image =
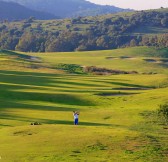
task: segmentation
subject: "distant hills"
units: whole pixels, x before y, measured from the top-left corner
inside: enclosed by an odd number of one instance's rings
[[[0,20],[8,20],[10,21],[15,20],[19,20],[26,19],[30,17],[35,17],[36,19],[45,20],[50,19],[54,19],[55,17],[55,16],[49,13],[47,13],[40,11],[36,11],[25,7],[19,4],[12,2],[8,2],[0,1]]]
[[[98,16],[80,17],[68,19],[42,20],[28,19],[19,22],[17,21],[10,22],[4,21],[0,23],[0,48],[3,49],[14,50],[28,52],[45,52],[78,51],[101,50],[112,49],[124,47],[145,46],[153,46],[159,48],[168,47],[168,8],[163,8],[158,10],[138,11],[133,12],[112,14]]]
[[[44,12],[47,12],[56,16],[58,16],[62,18],[70,17],[87,16],[93,16],[111,13],[121,12],[130,11],[130,9],[124,9],[113,6],[103,5],[98,5],[85,0],[2,0],[4,1],[15,2],[24,6],[31,9]]]

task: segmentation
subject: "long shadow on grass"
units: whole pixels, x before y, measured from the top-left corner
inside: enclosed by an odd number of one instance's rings
[[[64,106],[60,107],[62,106],[46,106],[45,104],[43,105],[33,104],[27,103],[29,104],[24,103],[20,103],[17,101],[4,101],[0,100],[0,110],[3,111],[14,109],[20,109],[24,110],[24,109],[28,110],[32,110],[37,111],[35,110],[46,111],[70,111],[70,112],[78,110],[76,108],[62,107]]]
[[[47,86],[49,84],[56,83],[56,81],[53,81],[50,77],[51,75],[44,74],[47,76],[43,77],[39,77],[37,76],[41,74],[40,73],[36,73],[22,72],[18,72],[12,71],[14,72],[8,71],[0,71],[0,82],[8,83],[13,84],[24,85],[31,86],[29,85],[36,86]],[[55,78],[58,75],[54,75]],[[21,74],[23,75],[20,75]]]
[[[0,74],[6,76],[10,76],[25,77],[30,77],[43,78],[47,78],[51,77],[52,79],[52,77],[61,76],[60,74],[56,74],[46,73],[30,72],[25,71],[27,72],[16,71],[4,70],[0,70]]]
[[[42,124],[42,125],[45,124],[52,124],[67,125],[71,125],[75,124],[73,123],[73,119],[72,121],[64,120],[56,120],[46,119],[30,118],[21,116],[6,114],[5,113],[0,115],[0,119],[10,120],[17,121],[28,122],[29,124],[29,126],[32,122],[36,122],[36,121]],[[88,122],[84,122],[80,121],[79,124],[79,125],[86,126],[119,126],[117,125],[108,124],[102,123]],[[1,125],[4,126],[8,126],[6,125]]]
[[[93,93],[99,91],[105,90],[110,91],[109,87],[101,87],[100,89],[100,86],[92,88],[88,87],[84,89],[83,89],[79,87],[75,87],[73,88],[69,86],[59,85],[58,84],[54,87],[46,86],[37,86],[21,84],[0,83],[0,89],[1,93],[0,96],[2,96],[4,90],[5,91],[9,89],[12,91],[18,91],[16,90],[22,91],[27,90],[27,89],[39,92],[42,91],[48,91],[53,93],[57,92],[64,93],[64,92],[69,93],[76,93],[74,92],[82,94],[83,93],[89,93],[87,92]],[[103,88],[105,89],[102,89]]]
[[[23,101],[27,100],[36,101],[42,101],[54,103],[59,104],[67,105],[82,106],[93,106],[97,105],[93,102],[92,101],[81,98],[75,95],[67,94],[58,94],[46,93],[28,92],[22,92],[6,90],[7,91],[1,93],[0,98],[3,98],[5,101],[8,97],[9,100],[16,100]]]
[[[16,84],[19,86],[39,86],[37,87],[44,86],[49,86],[50,88],[55,87],[53,88],[57,87],[68,88],[72,86],[80,86],[97,87],[102,86],[101,83],[105,84],[109,84],[121,86],[132,87],[145,87],[142,85],[125,83],[120,81],[124,81],[125,80],[115,81],[113,80],[115,79],[107,79],[102,81],[96,80],[92,80],[93,83],[88,83],[85,81],[86,83],[82,83],[75,81],[68,80],[70,79],[68,78],[73,76],[66,75],[63,77],[64,76],[57,74],[47,74],[28,72],[24,72],[10,71],[6,71],[0,70],[0,76],[1,74],[0,81],[1,82],[12,84]],[[94,84],[94,82],[96,82],[100,83],[100,85]],[[82,76],[77,76],[78,79],[80,80],[80,77]],[[114,81],[109,81],[112,80]],[[105,86],[108,87],[110,86]]]
[[[49,120],[45,119],[40,121],[46,124],[58,124],[69,125],[73,125],[73,121],[59,120]],[[90,122],[85,122],[79,121],[79,125],[86,126],[111,126],[111,124],[96,123]]]
[[[24,59],[29,59],[31,56],[25,54],[21,54],[16,52],[6,50],[2,50],[3,53],[7,55],[16,56],[17,56]]]
[[[68,78],[72,78],[72,77],[76,79],[78,78],[82,78],[85,77],[90,78],[90,76],[86,76],[73,74],[60,74],[44,73],[33,72],[23,71],[25,72],[20,71],[16,71],[4,70],[0,70],[0,75],[9,76],[24,77],[33,77],[39,79],[37,78],[42,79],[48,78],[46,79],[50,78],[51,79],[62,79],[62,76],[64,76]],[[95,78],[94,76],[93,79]]]
[[[1,74],[0,81],[1,82],[2,82],[10,84],[17,84],[21,86],[21,85],[26,86],[42,86],[59,87],[66,87],[64,88],[71,86],[87,86],[94,87],[101,86],[101,83],[100,85],[96,85],[93,83],[89,83],[88,84],[86,80],[85,82],[87,83],[83,83],[78,82],[78,79],[83,80],[79,78],[81,77],[79,76],[78,75],[77,81],[70,81],[68,74],[63,76],[58,74],[53,75],[36,73],[24,72],[6,71],[1,71],[0,69],[0,76]]]
[[[68,85],[63,85],[63,84],[61,81],[60,83],[54,82],[54,84],[56,84],[57,85],[52,85],[53,83],[51,85],[38,85],[37,81],[35,86],[34,82],[33,84],[28,83],[30,84],[16,83],[15,84],[13,80],[12,82],[7,81],[5,82],[0,83],[0,87],[1,91],[7,89],[14,90],[19,89],[19,90],[23,89],[23,90],[27,88],[35,90],[42,90],[55,91],[70,92],[78,92],[78,91],[73,89],[72,86],[67,84]],[[80,89],[80,87],[77,87],[77,89]],[[61,89],[65,89],[66,90],[61,90]],[[96,85],[95,88],[97,88]],[[1,78],[0,80],[1,82]],[[42,84],[41,82],[40,84]],[[71,90],[68,90],[69,89]]]
[[[136,84],[132,84],[121,82],[113,82],[105,81],[105,83],[109,83],[110,84],[122,86],[131,87],[135,87],[138,88],[136,87],[142,88],[140,87],[145,88],[150,88],[150,87]]]

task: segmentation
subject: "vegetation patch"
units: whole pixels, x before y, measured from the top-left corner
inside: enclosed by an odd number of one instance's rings
[[[87,73],[92,73],[97,75],[101,75],[116,74],[138,74],[138,72],[136,71],[129,71],[115,70],[104,68],[102,68],[94,66],[86,66],[85,68],[84,66],[84,71]]]
[[[109,148],[107,146],[98,141],[95,143],[95,144],[87,146],[88,149],[93,151],[94,150],[107,150]]]
[[[74,152],[72,153],[80,154],[82,152],[78,150],[75,150],[71,152]]]
[[[54,67],[57,69],[64,70],[70,73],[80,74],[84,74],[83,69],[80,65],[72,64],[60,64],[62,63],[58,64]]]
[[[161,105],[160,105],[158,110],[157,113],[160,120],[162,122],[167,125],[168,125],[168,103],[165,104]]]

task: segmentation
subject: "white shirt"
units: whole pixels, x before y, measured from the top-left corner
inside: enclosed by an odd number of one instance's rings
[[[74,119],[78,119],[78,114],[74,114]]]

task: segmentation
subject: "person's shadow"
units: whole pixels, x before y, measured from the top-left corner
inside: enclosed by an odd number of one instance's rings
[[[45,120],[40,121],[46,124],[59,124],[68,125],[72,125],[75,123],[72,121],[58,120],[49,120],[45,119]],[[77,125],[88,126],[111,126],[111,124],[96,123],[92,122],[83,122],[79,120],[79,124]]]

